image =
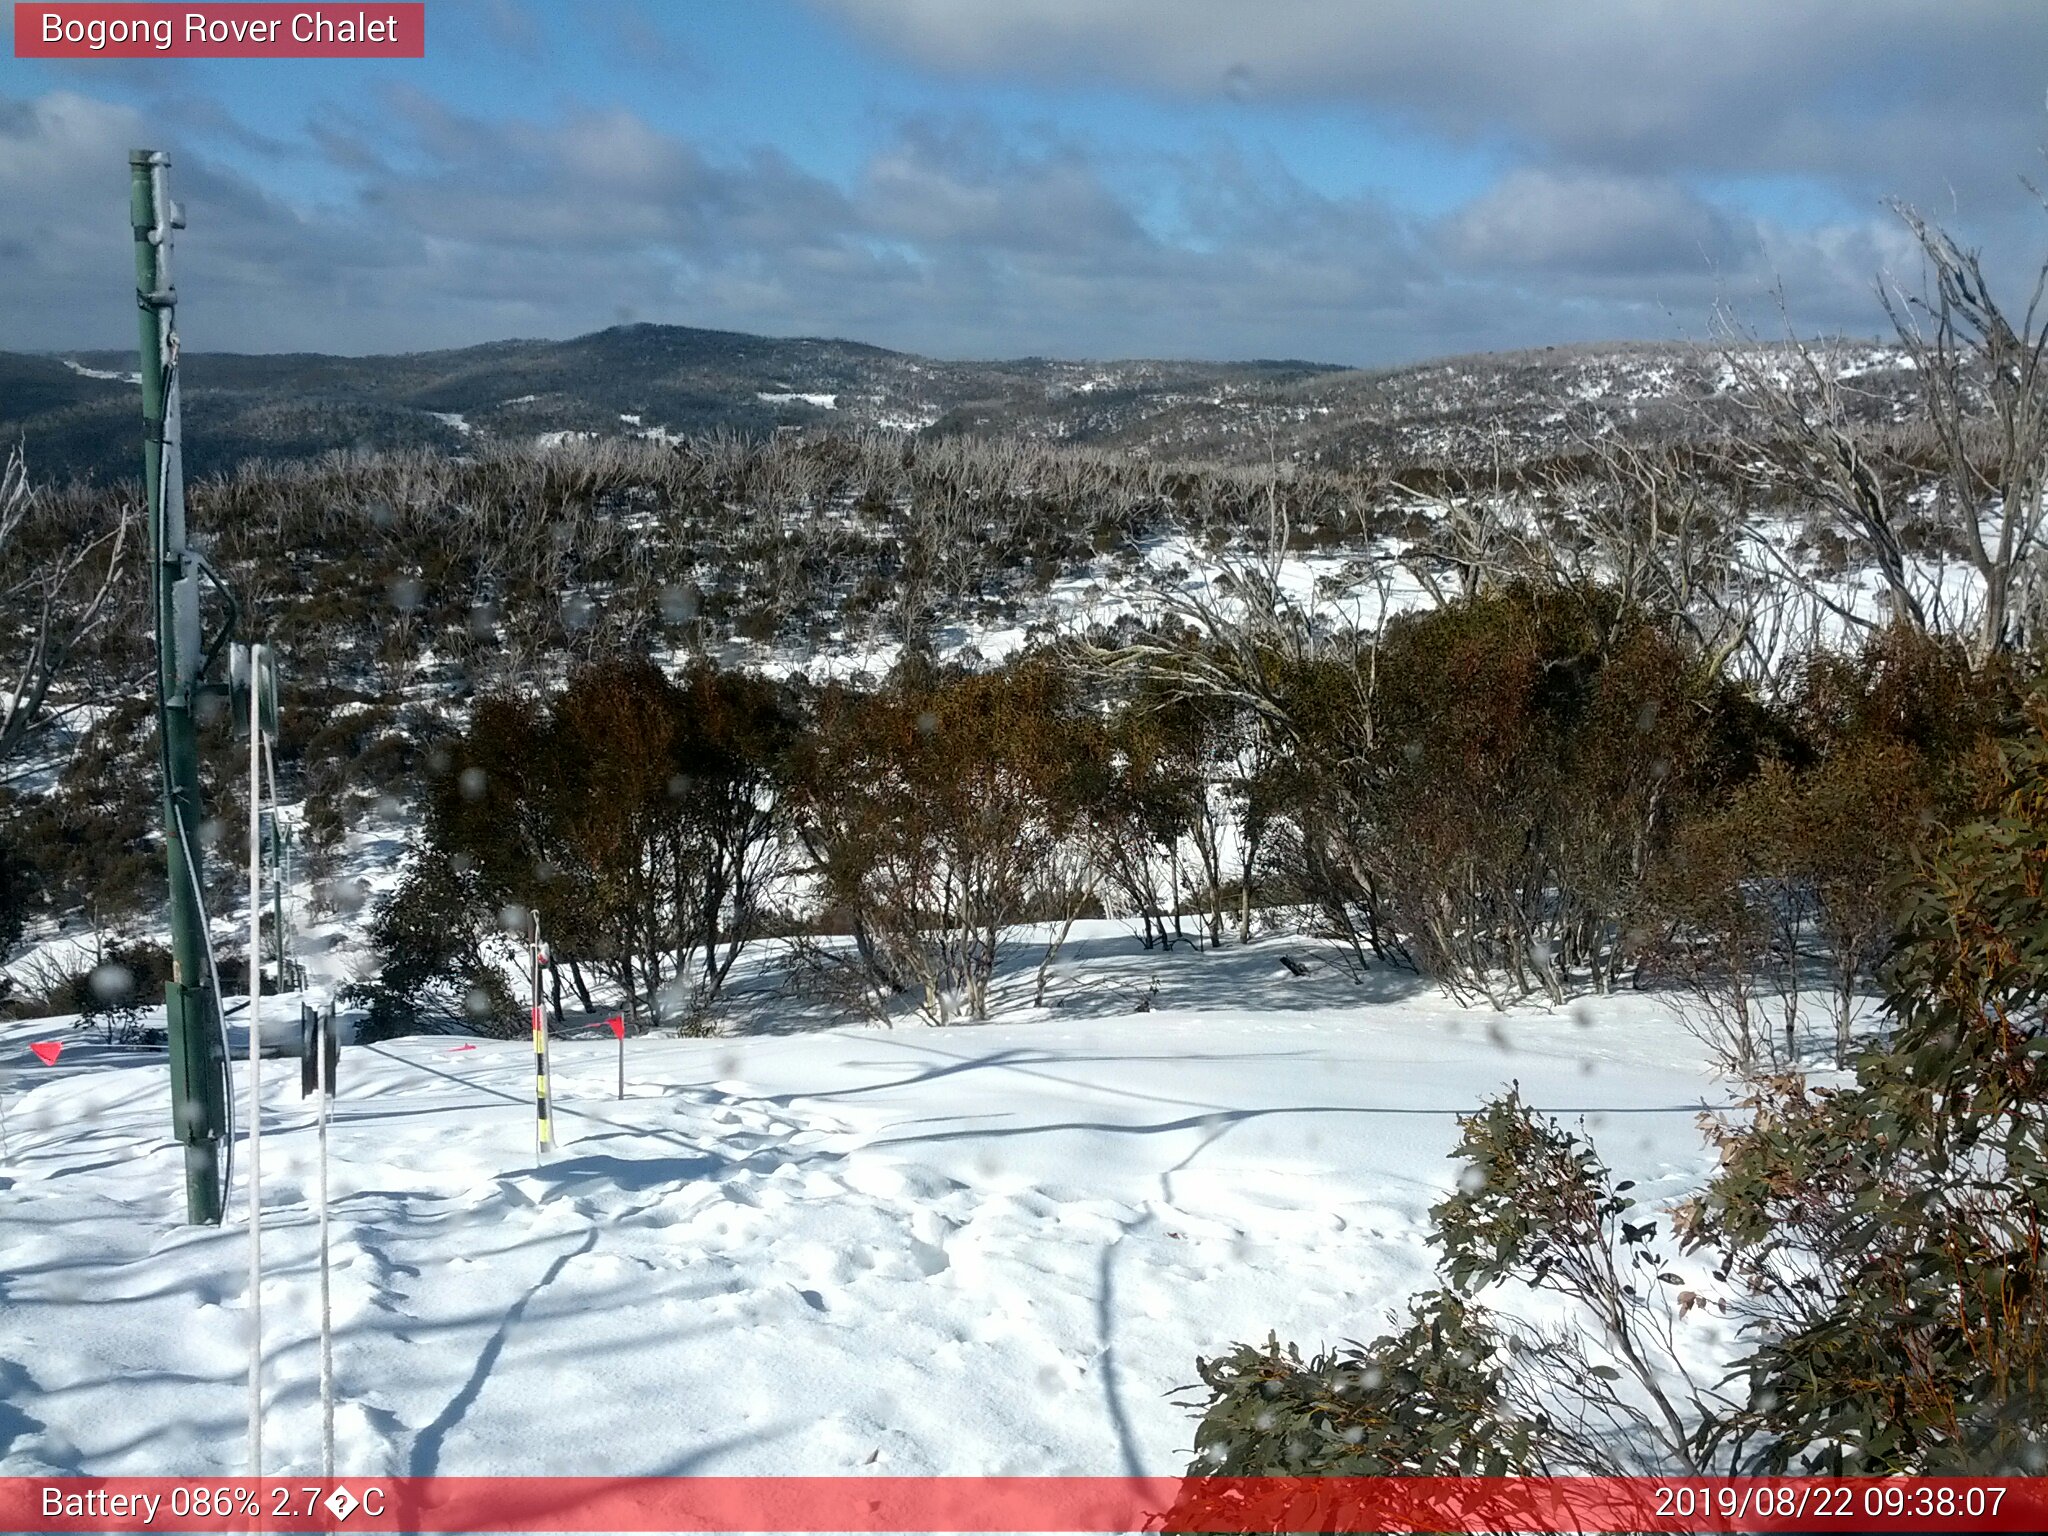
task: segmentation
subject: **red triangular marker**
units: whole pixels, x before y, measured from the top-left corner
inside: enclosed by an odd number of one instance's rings
[[[53,1041],[32,1043],[29,1049],[47,1066],[54,1066],[58,1060],[63,1047],[61,1042]]]
[[[606,1025],[614,1033],[615,1037],[622,1039],[624,1032],[624,1020],[622,1015],[615,1015],[606,1020]]]
[[[463,1044],[451,1049],[447,1054],[453,1054],[468,1051],[473,1051],[478,1048],[473,1044]]]

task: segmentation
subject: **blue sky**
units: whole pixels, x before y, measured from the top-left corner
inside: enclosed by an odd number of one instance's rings
[[[1883,200],[1901,196],[1953,223],[2016,282],[2048,247],[2048,224],[2022,187],[2048,128],[2048,7],[1959,0],[1808,0],[1799,6],[1598,0],[1541,8],[1493,0],[1366,4],[1348,0],[884,0],[629,3],[430,0],[423,61],[0,61],[0,204],[19,211],[0,239],[0,347],[51,349],[128,344],[122,179],[131,142],[170,149],[190,219],[179,268],[194,345],[245,350],[407,350],[650,320],[787,334],[830,334],[943,355],[1298,356],[1369,365],[1479,349],[1620,337],[1712,334],[1717,307],[1775,331],[1779,301],[1804,330],[1878,331],[1877,277],[1915,278],[1911,249]]]
[[[1388,191],[1424,210],[1443,211],[1485,187],[1503,160],[1487,147],[1453,147],[1389,123],[1363,105],[1338,101],[1169,100],[1091,80],[1061,86],[960,76],[916,67],[827,10],[790,3],[603,3],[522,5],[438,0],[429,9],[432,45],[422,61],[311,60],[289,65],[243,60],[181,60],[175,90],[221,104],[241,125],[281,146],[302,142],[309,100],[343,101],[393,85],[423,90],[456,111],[496,118],[521,101],[531,110],[619,107],[707,145],[772,144],[809,169],[845,182],[890,141],[894,125],[908,118],[978,118],[1016,135],[1059,131],[1145,158],[1229,143],[1275,156],[1324,194]],[[145,107],[163,91],[160,66],[9,62],[22,81],[57,88],[102,87],[110,98]],[[205,146],[259,179],[276,175],[278,157],[216,133]],[[346,180],[315,151],[300,156],[299,171],[327,197],[347,191]]]

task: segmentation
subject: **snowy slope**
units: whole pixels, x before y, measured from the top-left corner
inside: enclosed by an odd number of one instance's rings
[[[1185,1468],[1193,1419],[1170,1399],[1202,1355],[1276,1331],[1307,1346],[1380,1332],[1385,1311],[1430,1279],[1426,1211],[1449,1187],[1455,1114],[1517,1077],[1535,1105],[1580,1118],[1653,1204],[1694,1186],[1706,1168],[1695,1115],[1725,1097],[1666,1008],[1640,996],[1491,1018],[1460,1011],[1406,979],[1286,974],[1278,945],[1148,956],[1114,924],[1094,924],[1065,966],[1061,990],[1076,1002],[960,1029],[858,1027],[716,1040],[629,1040],[626,1101],[614,1100],[611,1040],[555,1046],[561,1148],[535,1167],[529,1046],[419,1038],[346,1051],[332,1136],[340,1470],[346,1473],[1175,1473]],[[13,1148],[0,1187],[0,1472],[205,1473],[241,1470],[246,1252],[239,1220],[219,1232],[185,1227],[163,1061],[71,1046],[55,1071],[33,1060],[28,1041],[67,1035],[60,1021],[0,1026],[0,1072]],[[274,1471],[318,1469],[312,1133],[293,1062],[266,1066],[268,1444]],[[1156,985],[1153,1010],[1126,1011]]]

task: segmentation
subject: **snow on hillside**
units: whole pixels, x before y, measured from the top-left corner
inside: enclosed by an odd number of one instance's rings
[[[332,1133],[338,1460],[343,1473],[1175,1473],[1185,1468],[1194,1420],[1172,1400],[1202,1355],[1275,1331],[1306,1346],[1372,1336],[1406,1295],[1431,1281],[1426,1212],[1451,1187],[1454,1116],[1517,1078],[1533,1104],[1584,1124],[1653,1205],[1695,1187],[1707,1168],[1695,1116],[1726,1097],[1665,1005],[1641,995],[1489,1017],[1458,1010],[1411,978],[1287,973],[1280,940],[1214,952],[1145,953],[1118,923],[1094,923],[1071,945],[1045,1010],[1020,993],[994,1024],[813,1028],[796,1001],[763,988],[743,1037],[627,1041],[627,1099],[615,1100],[610,1039],[554,1045],[560,1148],[535,1165],[530,1046],[421,1037],[345,1051]],[[225,1230],[186,1227],[163,1057],[73,1043],[55,1070],[30,1057],[31,1040],[83,1037],[49,1020],[0,1026],[0,1071],[13,1157],[0,1172],[0,1473],[223,1473],[241,1470],[246,1253],[239,1212]],[[276,1471],[318,1469],[312,1116],[291,1061],[265,1072],[267,1444]],[[1693,1348],[1716,1355],[1728,1344],[1701,1312],[1685,1324]]]
[[[60,359],[64,367],[80,377],[133,384],[140,384],[140,373],[96,369],[85,366],[69,358]]]

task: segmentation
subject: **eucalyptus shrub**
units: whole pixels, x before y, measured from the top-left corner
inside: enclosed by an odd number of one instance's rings
[[[1422,1299],[1407,1330],[1304,1363],[1292,1347],[1243,1348],[1199,1369],[1210,1392],[1190,1474],[1389,1473],[1535,1465],[1550,1471],[1972,1475],[2039,1475],[2048,1470],[2048,1290],[2042,1271],[2048,1212],[2048,689],[2027,704],[2025,731],[2002,749],[1992,812],[1936,838],[1899,894],[1899,937],[1885,970],[1890,1032],[1865,1043],[1846,1086],[1816,1085],[1795,1072],[1753,1079],[1742,1117],[1706,1122],[1722,1166],[1703,1192],[1677,1210],[1674,1233],[1689,1251],[1718,1253],[1714,1303],[1738,1315],[1750,1345],[1721,1384],[1700,1384],[1689,1372],[1674,1329],[1704,1301],[1658,1253],[1660,1222],[1640,1212],[1587,1139],[1528,1109],[1512,1091],[1462,1118],[1457,1191],[1431,1211],[1445,1289]],[[1480,1297],[1503,1284],[1552,1291],[1592,1326],[1540,1329],[1483,1311]]]
[[[1198,1375],[1210,1394],[1197,1430],[1192,1475],[1241,1476],[1329,1474],[1346,1476],[1519,1475],[1542,1469],[1544,1424],[1508,1406],[1502,1378],[1504,1340],[1485,1312],[1447,1288],[1411,1301],[1406,1325],[1371,1342],[1304,1360],[1298,1348],[1271,1337],[1263,1348],[1240,1344],[1219,1359],[1197,1361]]]
[[[2048,693],[2027,705],[2028,732],[2003,753],[2003,794],[1995,811],[1940,840],[1904,893],[1904,930],[1886,974],[1893,1035],[1858,1056],[1853,1086],[1830,1090],[1787,1075],[1757,1085],[1747,1123],[1718,1130],[1724,1169],[1686,1217],[1692,1242],[1718,1245],[1745,1288],[1758,1347],[1744,1364],[1748,1404],[1715,1427],[1714,1438],[1741,1467],[1859,1473],[2037,1474],[2048,1469],[2048,1289],[2043,1286],[2044,1215],[2048,1215],[2048,774]]]

